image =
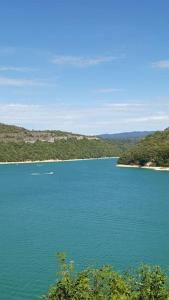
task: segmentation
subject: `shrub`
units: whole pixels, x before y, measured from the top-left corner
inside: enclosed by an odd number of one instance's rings
[[[130,300],[160,300],[169,299],[169,290],[166,273],[165,275],[158,266],[153,267],[147,266],[143,266],[133,272],[129,272],[122,275],[117,272],[115,272],[111,266],[105,266],[96,269],[92,268],[87,269],[80,272],[75,272],[74,268],[74,264],[72,261],[67,264],[65,255],[62,253],[58,254],[60,269],[56,283],[50,288],[48,294],[42,298],[48,300]]]

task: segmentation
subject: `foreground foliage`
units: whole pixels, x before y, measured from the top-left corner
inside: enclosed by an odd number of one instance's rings
[[[74,272],[74,262],[66,263],[66,259],[64,253],[59,253],[60,266],[60,270],[57,281],[50,289],[47,295],[42,298],[46,300],[119,300],[158,300],[169,299],[169,286],[167,281],[167,277],[161,270],[159,266],[155,267],[143,266],[134,272],[126,273],[122,275],[114,271],[111,266],[103,266],[102,268],[94,269],[87,269],[78,273]]]
[[[153,134],[145,138],[139,142],[121,156],[118,162],[120,164],[130,164],[130,165],[134,164],[142,166],[149,164],[152,166],[157,166],[168,167],[169,165],[169,130],[168,128],[162,132],[156,132]]]

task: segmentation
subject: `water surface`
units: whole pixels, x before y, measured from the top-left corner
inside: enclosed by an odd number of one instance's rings
[[[35,300],[46,291],[48,287],[55,279],[56,267],[55,253],[59,251],[65,251],[69,257],[77,262],[78,268],[91,265],[99,265],[110,263],[118,270],[144,262],[169,266],[169,172],[159,172],[151,170],[138,169],[116,168],[116,159],[100,160],[37,164],[11,165],[0,165],[0,294],[2,300]]]

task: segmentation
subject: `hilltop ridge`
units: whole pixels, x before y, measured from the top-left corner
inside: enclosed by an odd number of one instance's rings
[[[93,140],[98,140],[99,138],[95,136],[89,136],[67,132],[59,130],[29,130],[22,127],[0,123],[0,142],[20,142],[33,143],[37,141],[44,141],[49,142],[51,143],[56,141],[57,140],[65,140],[73,138],[75,138],[78,140],[83,139],[85,138],[90,140],[95,139]]]

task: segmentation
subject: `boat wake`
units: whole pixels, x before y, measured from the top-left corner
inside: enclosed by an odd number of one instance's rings
[[[35,173],[31,173],[32,176],[36,176],[47,175],[53,175],[55,173],[53,172],[37,173],[37,172]]]

